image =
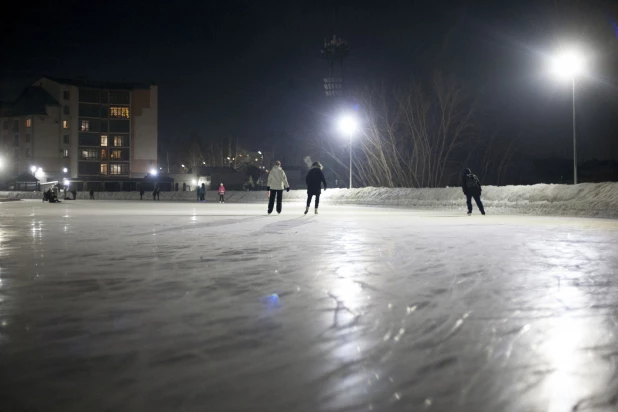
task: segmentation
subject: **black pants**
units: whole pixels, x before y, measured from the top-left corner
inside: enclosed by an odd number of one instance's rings
[[[319,205],[320,198],[320,194],[308,194],[307,201],[307,208],[309,208],[311,204],[312,197],[315,196],[315,208],[317,209]]]
[[[283,190],[270,190],[270,194],[268,208],[268,214],[272,213],[275,202],[276,197],[277,205],[276,207],[277,213],[281,213],[282,207],[282,198]]]
[[[476,204],[481,214],[485,214],[484,208],[482,202],[480,198],[480,194],[468,194],[466,195],[467,199],[467,203],[468,211],[470,214],[472,211],[472,205],[471,201],[473,197],[474,199]]]
[[[224,202],[224,194],[219,194],[219,200],[220,202]]]

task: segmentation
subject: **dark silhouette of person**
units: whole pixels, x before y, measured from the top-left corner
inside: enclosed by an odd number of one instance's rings
[[[467,168],[462,171],[461,181],[461,185],[463,192],[466,196],[466,201],[468,210],[467,214],[471,216],[472,210],[472,205],[471,200],[473,197],[478,208],[482,215],[485,215],[484,207],[480,197],[481,197],[482,189],[480,182],[477,176],[472,173],[471,169]]]
[[[318,210],[321,192],[322,183],[324,186],[324,190],[326,190],[327,186],[326,180],[322,171],[322,165],[317,161],[312,164],[312,168],[308,173],[306,177],[307,191],[307,199],[306,208],[304,213],[307,214],[311,203],[312,197],[315,196],[315,214],[318,214]]]

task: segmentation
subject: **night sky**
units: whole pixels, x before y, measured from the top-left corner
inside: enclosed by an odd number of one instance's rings
[[[153,1],[24,3],[3,17],[0,99],[12,98],[26,85],[42,75],[116,81],[153,81],[159,85],[160,138],[163,148],[174,140],[207,137],[237,137],[248,149],[265,150],[291,142],[302,142],[317,124],[327,124],[333,114],[322,94],[322,78],[328,75],[328,64],[319,57],[324,37],[336,34],[349,42],[352,53],[345,63],[349,82],[357,86],[393,79],[419,79],[434,70],[454,75],[481,98],[483,113],[479,121],[499,123],[533,155],[571,155],[571,86],[552,79],[545,69],[547,55],[564,41],[581,42],[590,53],[591,74],[578,82],[580,150],[583,158],[618,158],[618,115],[618,40],[614,22],[618,16],[613,2],[541,1],[518,1],[498,2],[462,1],[317,1],[242,1],[159,3]]]

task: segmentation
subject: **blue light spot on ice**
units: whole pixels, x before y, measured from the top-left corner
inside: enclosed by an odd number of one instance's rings
[[[267,307],[269,309],[281,308],[281,303],[277,294],[275,293],[264,297],[261,300]]]

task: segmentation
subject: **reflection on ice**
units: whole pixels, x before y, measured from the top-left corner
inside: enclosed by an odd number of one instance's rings
[[[166,410],[387,411],[572,411],[580,405],[593,405],[590,410],[613,410],[612,397],[616,392],[616,278],[618,232],[604,229],[612,221],[594,221],[584,227],[566,219],[503,216],[477,220],[402,209],[376,213],[376,209],[327,206],[319,218],[292,215],[289,205],[279,217],[263,217],[263,205],[225,205],[226,216],[214,205],[196,209],[194,205],[151,202],[75,202],[60,211],[35,202],[0,206],[0,344],[0,407],[9,410],[122,410],[141,411]]]

